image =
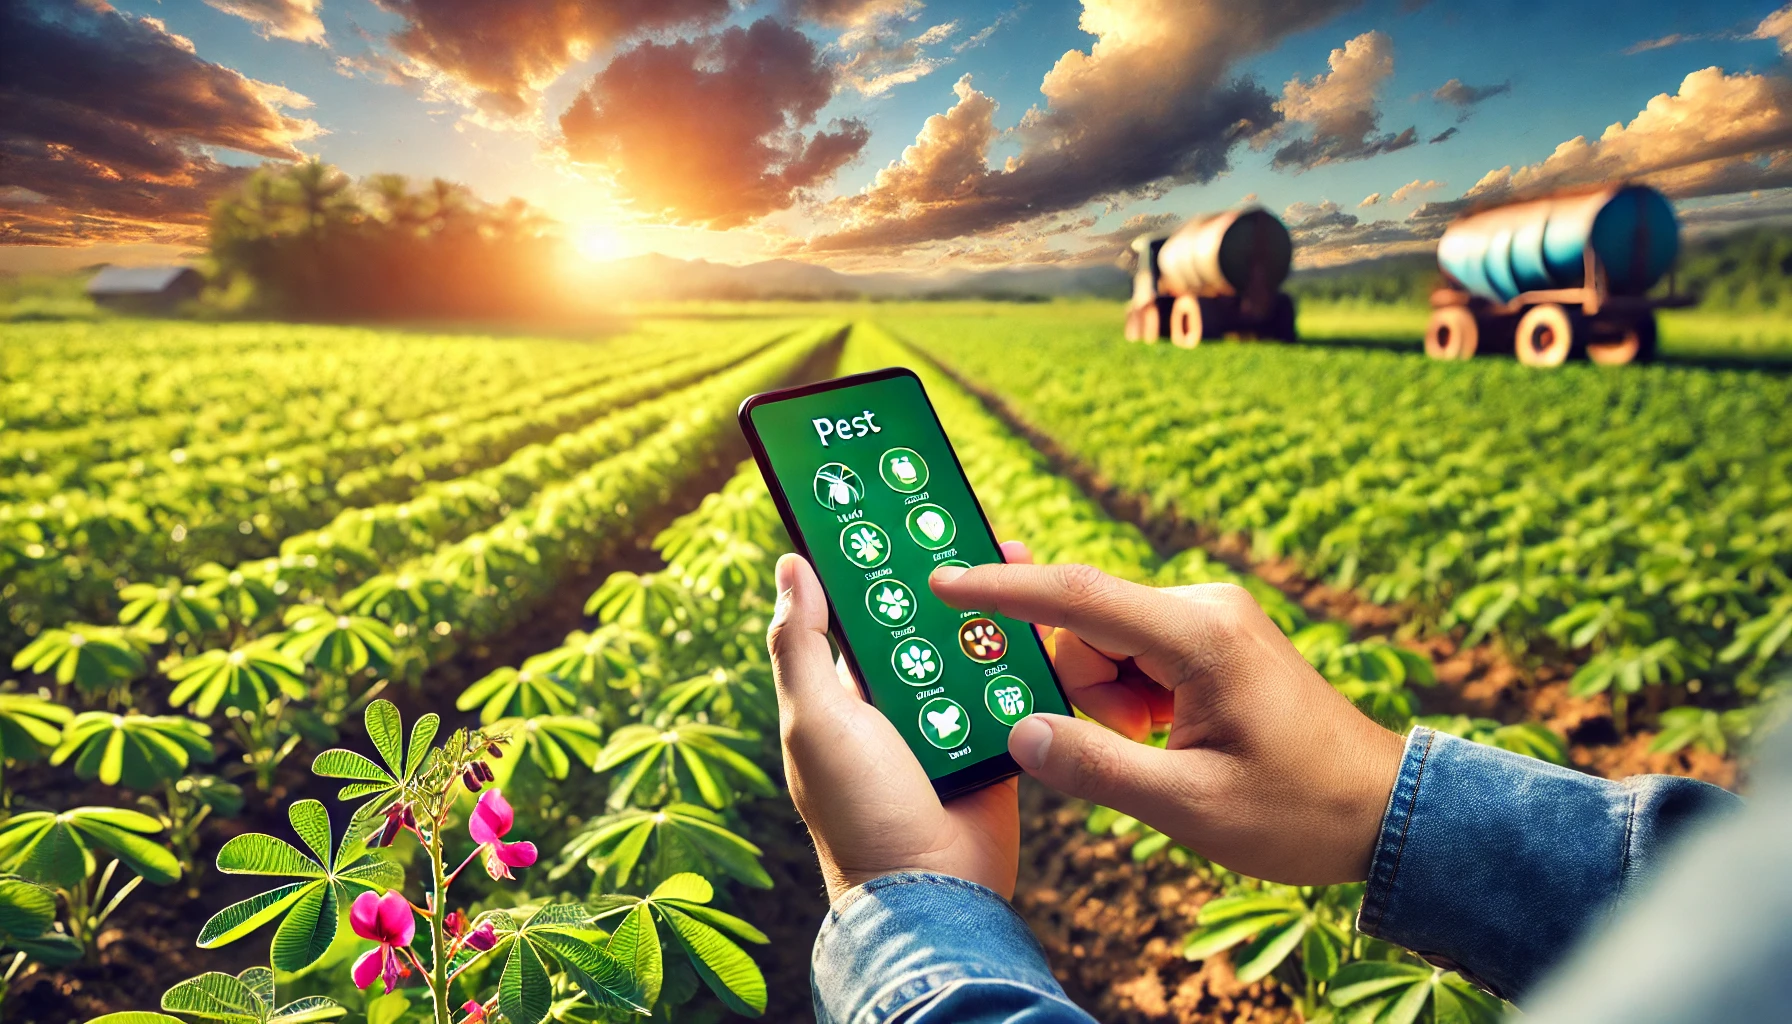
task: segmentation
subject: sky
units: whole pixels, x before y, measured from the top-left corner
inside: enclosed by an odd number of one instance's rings
[[[320,158],[358,177],[387,171],[463,182],[491,201],[519,196],[553,219],[576,251],[595,261],[653,252],[736,263],[783,257],[858,271],[1108,262],[1131,236],[1212,211],[1259,203],[1290,223],[1301,264],[1320,265],[1429,248],[1450,218],[1476,205],[1620,178],[1648,181],[1674,197],[1692,228],[1792,214],[1792,6],[1772,2],[1303,0],[282,0],[7,0],[0,12],[0,271],[164,261],[203,247],[207,205],[262,163]]]

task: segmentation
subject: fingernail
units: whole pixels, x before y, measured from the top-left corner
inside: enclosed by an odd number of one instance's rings
[[[1010,734],[1008,745],[1010,754],[1023,769],[1031,772],[1039,770],[1045,764],[1052,738],[1052,727],[1040,715],[1030,715],[1015,725]]]
[[[931,577],[931,583],[950,583],[957,579],[965,573],[965,568],[961,566],[941,566],[933,570]]]
[[[794,583],[794,567],[797,556],[793,554],[784,554],[776,563],[774,573],[775,586],[777,593],[772,618],[772,624],[781,623],[788,614]]]

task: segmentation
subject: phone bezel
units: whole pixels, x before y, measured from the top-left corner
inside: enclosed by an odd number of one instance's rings
[[[952,457],[955,471],[964,479],[979,521],[990,542],[1000,553],[1000,545],[933,403],[920,377],[907,367],[895,366],[754,394],[741,403],[737,416],[748,444],[797,553],[813,562],[810,549],[800,530],[789,499],[776,474],[750,414],[762,406],[901,377],[913,379]],[[1005,750],[932,781],[933,787],[942,801],[1019,774],[1021,769]],[[839,624],[832,598],[824,584],[823,591],[829,614],[829,631],[858,684],[862,698],[883,712],[864,680],[859,661]],[[1064,707],[1071,705],[1037,630],[1025,630],[1040,654]]]

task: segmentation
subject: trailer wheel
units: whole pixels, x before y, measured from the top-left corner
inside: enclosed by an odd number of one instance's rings
[[[1599,365],[1622,365],[1652,362],[1657,354],[1657,340],[1656,325],[1652,315],[1646,315],[1641,319],[1625,325],[1612,337],[1593,336],[1588,339],[1587,354],[1590,360]]]
[[[1471,311],[1463,306],[1446,306],[1433,309],[1424,342],[1426,354],[1434,359],[1463,360],[1474,358],[1479,340],[1479,324]]]
[[[1147,344],[1154,344],[1162,338],[1162,323],[1157,302],[1139,309],[1139,332],[1140,340]]]
[[[1126,311],[1124,326],[1124,337],[1129,342],[1137,342],[1142,340],[1141,323],[1143,310],[1139,307],[1131,307]]]
[[[1261,340],[1269,340],[1291,343],[1297,341],[1296,310],[1294,299],[1289,295],[1278,293],[1271,304],[1270,312],[1262,327],[1254,333]]]
[[[1564,307],[1553,303],[1544,303],[1533,307],[1520,318],[1516,331],[1515,354],[1519,361],[1525,365],[1540,368],[1554,368],[1565,362],[1573,350],[1576,339],[1576,326],[1574,319]]]
[[[1197,347],[1203,339],[1204,323],[1203,313],[1198,298],[1186,295],[1175,299],[1170,314],[1169,332],[1172,343],[1180,347],[1189,348]]]

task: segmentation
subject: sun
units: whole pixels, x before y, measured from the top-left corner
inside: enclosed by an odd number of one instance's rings
[[[626,246],[619,234],[610,226],[602,224],[586,224],[575,229],[573,233],[574,249],[586,260],[597,262],[614,260],[626,256]]]

